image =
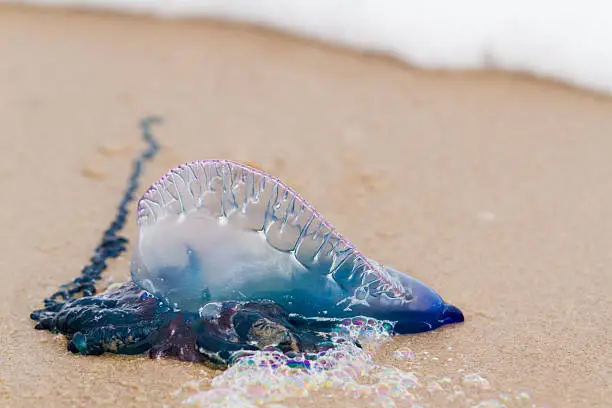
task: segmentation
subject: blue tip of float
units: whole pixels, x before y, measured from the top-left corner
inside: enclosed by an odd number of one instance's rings
[[[445,304],[442,314],[441,319],[441,324],[446,324],[459,323],[464,321],[464,316],[461,310],[457,307],[450,304]]]

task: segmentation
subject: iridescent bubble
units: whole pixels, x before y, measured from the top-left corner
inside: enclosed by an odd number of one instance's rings
[[[417,356],[416,355],[414,351],[410,349],[405,347],[402,347],[397,349],[393,352],[392,357],[397,360],[415,360]]]
[[[490,385],[488,380],[480,375],[476,373],[468,374],[463,376],[462,380],[462,384],[469,387],[477,388],[482,390],[486,390],[490,389]]]
[[[492,400],[486,400],[479,403],[474,406],[474,408],[506,408],[505,404],[495,399],[490,399]]]

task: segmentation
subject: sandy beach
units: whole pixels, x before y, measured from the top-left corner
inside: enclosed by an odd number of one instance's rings
[[[415,70],[390,59],[364,55],[253,28],[202,21],[165,21],[123,16],[0,6],[0,187],[2,192],[0,281],[0,407],[121,406],[176,406],[190,392],[180,386],[194,379],[209,379],[219,373],[200,365],[138,356],[77,357],[66,350],[65,338],[34,330],[29,315],[56,287],[76,277],[115,211],[133,158],[142,147],[137,122],[146,115],[159,113],[166,122],[155,129],[163,147],[159,157],[147,167],[141,191],[172,167],[194,159],[225,158],[251,163],[288,182],[370,257],[410,273],[438,290],[448,301],[463,308],[467,322],[422,335],[396,337],[376,354],[376,362],[414,371],[411,363],[392,359],[395,349],[407,346],[422,357],[417,370],[425,378],[455,375],[459,370],[481,373],[492,385],[481,396],[505,393],[550,407],[606,407],[612,402],[612,160],[612,99],[549,82],[501,73],[446,73]],[[336,395],[331,391],[285,402],[287,406],[348,407],[367,406],[365,401]],[[100,286],[129,278],[129,254],[112,264]],[[135,238],[136,222],[132,210],[127,235]]]

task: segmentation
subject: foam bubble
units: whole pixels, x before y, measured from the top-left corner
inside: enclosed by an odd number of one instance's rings
[[[415,360],[416,358],[416,353],[412,350],[408,348],[404,347],[401,347],[394,351],[392,355],[394,359],[399,360]]]
[[[488,380],[480,375],[476,373],[468,374],[463,376],[462,381],[463,385],[469,387],[481,389],[486,390],[490,389],[490,384]]]
[[[393,399],[412,399],[410,390],[418,385],[418,379],[411,373],[407,373],[394,367],[376,365],[369,351],[377,349],[376,345],[380,345],[390,338],[389,330],[393,327],[387,322],[358,317],[344,320],[337,328],[331,341],[319,344],[320,351],[316,353],[284,353],[275,349],[260,351],[245,351],[236,353],[232,358],[230,368],[212,380],[210,389],[194,394],[185,401],[189,404],[207,406],[213,401],[220,401],[227,395],[226,405],[247,407],[280,402],[288,398],[310,397],[312,393],[325,390],[340,390],[346,397],[357,398],[373,398],[387,406],[393,406]]]
[[[397,348],[392,354],[394,360],[422,373],[388,365],[377,364],[374,357],[382,344],[387,344],[390,338],[387,322],[382,322],[371,319],[354,318],[341,322],[330,342],[319,343],[319,353],[285,353],[273,348],[262,351],[245,351],[234,354],[229,368],[211,381],[203,380],[200,384],[201,390],[192,392],[185,402],[194,406],[219,407],[245,407],[274,406],[278,407],[297,398],[307,398],[311,401],[341,397],[360,400],[360,405],[371,407],[421,407],[431,406],[442,407],[465,406],[483,408],[534,407],[527,392],[521,392],[513,395],[496,391],[482,373],[447,368],[434,376],[426,366],[436,359],[441,361],[447,356],[436,356],[426,351],[418,353],[406,347]],[[190,382],[189,389],[194,388]]]

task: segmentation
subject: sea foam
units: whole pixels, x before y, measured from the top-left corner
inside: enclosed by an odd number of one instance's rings
[[[604,93],[612,93],[612,53],[609,48],[612,35],[612,2],[604,0],[561,1],[547,0],[515,0],[511,2],[499,2],[483,0],[466,0],[459,2],[436,0],[425,1],[407,0],[210,0],[173,1],[155,0],[0,0],[5,2],[76,7],[155,15],[160,17],[189,18],[201,17],[242,22],[273,28],[325,42],[349,47],[359,50],[393,56],[412,65],[428,69],[465,70],[493,69],[527,73],[560,81]]]

